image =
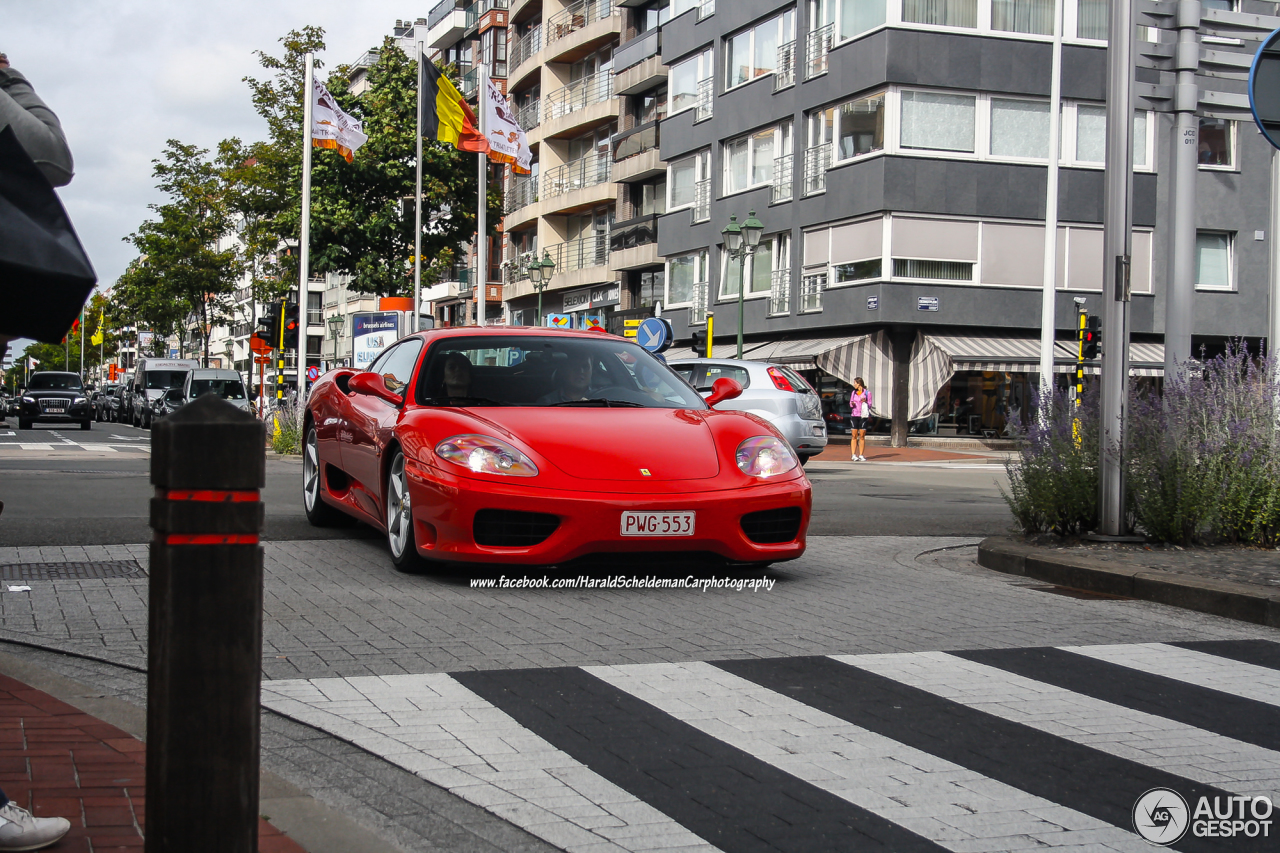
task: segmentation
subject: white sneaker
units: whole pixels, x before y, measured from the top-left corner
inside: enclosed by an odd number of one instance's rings
[[[865,456],[861,455],[858,457],[859,461],[867,461]]]
[[[49,818],[36,818],[28,811],[11,802],[0,810],[0,851],[35,851],[57,842],[69,831],[71,824],[67,819],[59,817]]]

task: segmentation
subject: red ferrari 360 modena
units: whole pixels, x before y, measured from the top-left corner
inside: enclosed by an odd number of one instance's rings
[[[715,403],[742,393],[736,381],[721,378],[705,402],[679,375],[635,343],[612,335],[536,328],[470,328],[432,330],[405,337],[383,351],[366,370],[338,369],[317,380],[307,405],[304,426],[304,505],[314,525],[332,524],[344,513],[385,530],[395,566],[410,572],[433,561],[551,566],[586,556],[665,552],[737,564],[761,565],[801,556],[811,509],[811,486],[790,446],[766,421],[746,413],[714,410]]]

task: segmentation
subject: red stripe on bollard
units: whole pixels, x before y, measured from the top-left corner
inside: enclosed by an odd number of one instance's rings
[[[165,544],[170,545],[254,545],[259,544],[259,537],[255,534],[168,534],[165,540]]]
[[[259,492],[255,490],[239,491],[183,490],[169,490],[166,495],[166,499],[176,501],[221,502],[241,503],[246,502],[256,502],[260,501]]]

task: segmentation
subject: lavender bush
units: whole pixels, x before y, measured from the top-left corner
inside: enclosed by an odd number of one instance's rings
[[[1021,452],[1005,463],[1011,488],[1000,492],[1024,533],[1051,532],[1061,536],[1078,535],[1095,527],[1098,520],[1098,442],[1099,412],[1096,392],[1087,389],[1077,408],[1065,393],[1055,393],[1047,402],[1046,418],[1032,420]]]
[[[1204,363],[1203,368],[1165,382],[1163,394],[1135,394],[1131,400],[1126,455],[1127,482],[1137,521],[1143,532],[1156,539],[1182,544],[1222,542],[1274,547],[1280,534],[1280,439],[1277,435],[1277,396],[1280,392],[1273,358],[1251,358],[1243,344],[1232,343],[1223,355]]]

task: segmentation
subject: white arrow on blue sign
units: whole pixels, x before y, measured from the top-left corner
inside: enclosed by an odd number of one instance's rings
[[[673,335],[669,322],[662,318],[652,317],[643,321],[637,331],[637,342],[644,348],[653,353],[663,352],[671,346]]]

